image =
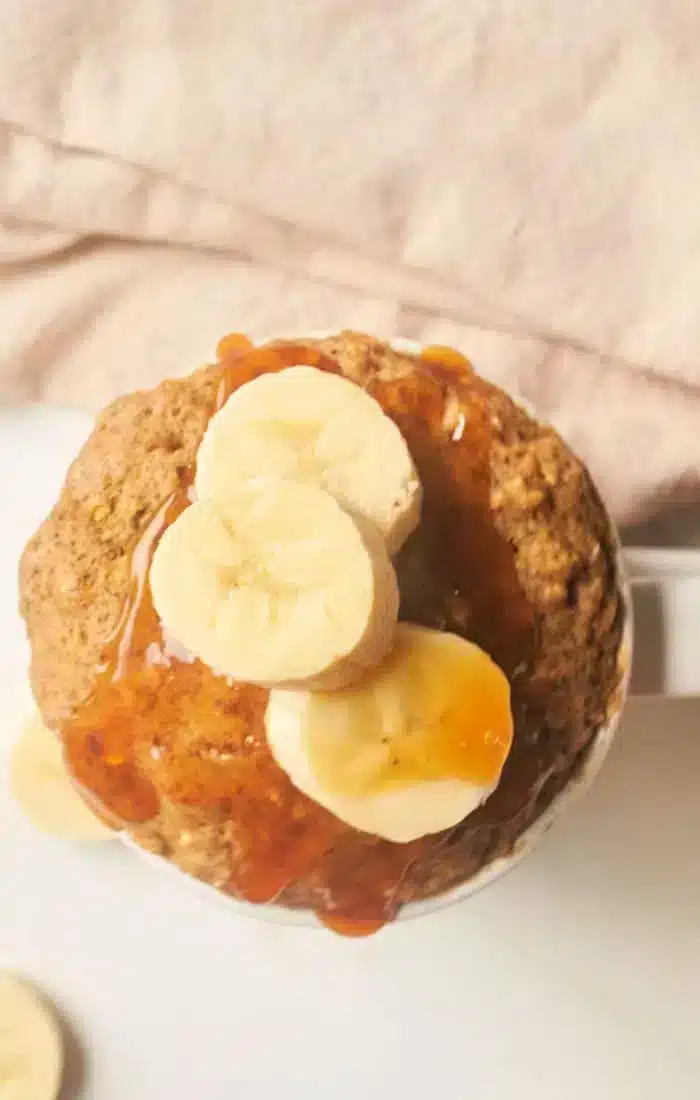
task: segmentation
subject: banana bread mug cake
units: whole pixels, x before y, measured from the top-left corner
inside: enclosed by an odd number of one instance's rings
[[[554,430],[541,424],[448,348],[428,348],[414,356],[363,334],[347,332],[324,339],[276,342],[255,348],[242,336],[223,339],[216,364],[147,392],[125,396],[106,409],[68,475],[60,500],[24,552],[20,567],[21,606],[30,636],[32,684],[43,718],[61,740],[70,774],[90,806],[133,840],[221,891],[246,901],[309,909],[337,931],[367,932],[391,920],[403,904],[446,892],[505,854],[574,779],[620,701],[625,606],[617,569],[614,534],[587,472]]]

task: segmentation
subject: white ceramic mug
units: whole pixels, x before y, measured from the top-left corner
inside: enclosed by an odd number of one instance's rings
[[[635,694],[668,696],[700,695],[700,662],[695,639],[687,630],[687,621],[700,622],[700,550],[638,549],[621,550],[618,543],[617,563],[626,604],[625,652],[632,679],[624,684]],[[434,898],[408,904],[401,910],[398,920],[423,915],[466,898],[505,873],[534,848],[559,813],[591,783],[603,763],[616,732],[624,702],[623,691],[615,714],[597,734],[581,772],[557,795],[544,813],[520,836],[512,853],[491,862],[467,882]],[[316,925],[311,912],[290,910],[276,905],[255,905],[230,898],[184,873],[167,861],[143,850],[124,834],[124,841],[163,874],[168,874],[189,889],[234,911],[278,923]],[[7,453],[13,456],[27,427],[42,419],[42,406],[25,405],[23,415],[17,416],[17,407],[0,401],[0,415],[5,407],[12,413],[12,428],[5,431]],[[65,423],[52,439],[60,454],[73,455],[75,439],[89,431],[87,417],[65,410]],[[416,343],[395,340],[397,349],[415,353],[421,349]],[[636,640],[634,661],[632,655],[632,618],[636,620]]]

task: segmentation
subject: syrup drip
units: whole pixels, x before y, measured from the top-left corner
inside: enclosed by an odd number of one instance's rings
[[[399,846],[356,834],[294,788],[272,758],[263,732],[267,690],[217,677],[198,660],[189,660],[169,644],[153,607],[147,576],[160,535],[188,505],[194,467],[186,471],[176,492],[162,503],[132,548],[129,593],[114,633],[107,639],[91,695],[62,728],[67,760],[75,777],[108,818],[128,824],[145,822],[157,815],[162,800],[215,811],[232,826],[231,893],[251,901],[265,903],[313,872],[317,882],[317,915],[329,927],[346,935],[369,935],[395,916],[401,886],[408,887],[413,867],[445,841],[438,836]],[[464,615],[464,633],[486,649],[508,671],[530,659],[532,620],[516,578],[512,552],[495,530],[489,508],[491,435],[485,390],[464,359],[443,349],[427,349],[421,374],[389,383],[374,378],[367,388],[404,433],[423,480],[425,499],[421,530],[407,545],[409,580],[413,553],[433,588],[406,586],[402,617],[455,630],[455,616]],[[212,414],[242,385],[261,374],[301,363],[339,374],[338,365],[315,347],[287,344],[252,349],[248,339],[235,334],[219,343],[219,378]],[[460,410],[455,425],[446,433],[445,420],[455,403]]]
[[[437,589],[427,601],[423,593],[402,585],[405,600],[401,617],[428,626],[445,626],[444,620],[454,623],[450,627],[484,648],[510,678],[517,667],[531,665],[534,649],[534,623],[532,610],[522,590],[516,570],[513,550],[494,525],[490,502],[491,483],[490,460],[492,433],[487,388],[463,357],[454,351],[450,359],[442,348],[426,349],[422,358],[425,369],[420,386],[409,384],[402,388],[375,379],[369,390],[401,429],[418,468],[425,494],[420,529],[407,553],[417,552],[422,560],[422,572],[435,580]],[[451,418],[451,405],[460,410]],[[456,622],[463,620],[461,630],[456,630]],[[443,621],[435,613],[442,607]]]
[[[368,919],[344,917],[327,912],[318,913],[319,921],[330,930],[349,938],[363,938],[379,931],[387,922],[385,918]]]

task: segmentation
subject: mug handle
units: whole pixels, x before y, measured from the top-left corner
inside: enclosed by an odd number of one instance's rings
[[[630,690],[633,695],[673,698],[700,696],[700,549],[625,548],[624,560],[631,587],[634,622],[634,650],[631,674]]]

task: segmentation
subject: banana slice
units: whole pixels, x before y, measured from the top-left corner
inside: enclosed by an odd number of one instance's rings
[[[395,553],[418,524],[421,506],[421,485],[411,456],[399,429],[363,389],[344,378],[307,366],[293,366],[279,373],[260,376],[234,392],[220,412],[212,418],[198,451],[196,489],[199,498],[225,499],[233,482],[257,475],[273,475],[316,485],[328,491],[347,511],[370,520],[382,531],[391,555]]]
[[[27,984],[14,975],[0,972],[0,1096],[5,1100],[54,1100],[59,1090],[63,1068],[63,1045],[59,1027],[53,1014],[37,993]]]
[[[330,694],[278,690],[271,693],[266,715],[266,733],[273,756],[298,789],[351,826],[401,844],[455,826],[480,805],[496,787],[512,742],[513,726],[510,708],[510,689],[505,675],[480,648],[457,636],[402,623],[398,625],[395,648],[381,667],[356,686]]]
[[[89,841],[105,839],[113,835],[111,830],[94,815],[75,788],[65,766],[60,740],[45,725],[37,713],[26,724],[20,738],[13,750],[10,767],[10,782],[12,793],[29,820],[41,831],[69,840]]]
[[[257,478],[228,488],[226,501],[197,500],[166,530],[154,554],[149,577],[155,608],[173,637],[214,670],[239,680],[265,686],[292,683],[329,689],[354,682],[386,656],[393,642],[398,612],[398,584],[381,535],[370,525],[358,525],[330,495],[313,486],[275,478]]]

